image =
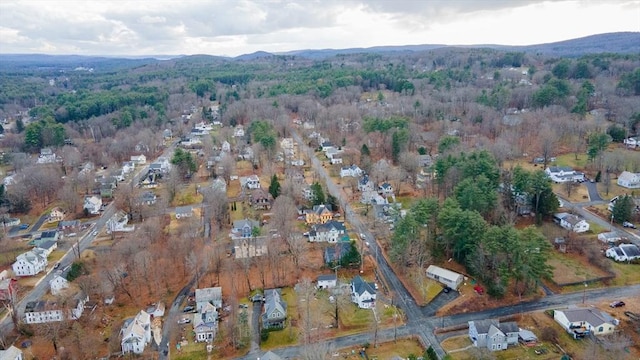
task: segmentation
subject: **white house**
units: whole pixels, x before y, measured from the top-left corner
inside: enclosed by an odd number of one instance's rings
[[[545,172],[552,181],[556,183],[562,183],[570,181],[584,181],[584,173],[578,172],[569,167],[552,166],[545,169]]]
[[[32,250],[24,253],[17,256],[16,261],[12,264],[12,268],[15,276],[32,276],[37,274],[45,270],[48,263],[47,258],[41,250],[37,249]]]
[[[589,223],[585,220],[575,215],[566,213],[558,213],[554,215],[554,220],[562,227],[568,230],[578,233],[582,233],[588,231],[590,227]]]
[[[196,310],[201,313],[203,308],[206,304],[210,304],[218,309],[222,307],[222,291],[221,287],[211,287],[209,288],[196,289],[195,292]]]
[[[123,175],[126,175],[132,172],[135,168],[135,163],[131,161],[127,161],[129,162],[123,162],[121,169]]]
[[[356,165],[350,165],[352,166],[342,167],[340,171],[340,176],[341,178],[346,177],[359,177],[363,174],[363,170],[361,169]]]
[[[101,197],[94,195],[92,196],[86,196],[84,199],[83,209],[87,210],[89,214],[96,215],[100,213],[100,210],[102,206],[102,201]]]
[[[427,277],[435,280],[455,290],[457,290],[460,285],[464,280],[464,276],[463,275],[434,265],[430,265],[426,271]]]
[[[193,324],[196,340],[198,342],[205,342],[210,343],[215,339],[218,327],[218,315],[216,307],[210,303],[205,303],[205,305],[194,315]]]
[[[242,125],[238,125],[234,128],[234,132],[233,137],[244,137],[245,135],[245,131]]]
[[[468,323],[469,327],[468,334],[474,346],[488,349],[492,351],[501,350],[506,350],[509,345],[516,345],[518,341],[519,326],[514,322],[509,322],[501,323],[497,320],[489,319],[491,320],[485,320],[469,321]]]
[[[53,279],[49,281],[51,294],[56,295],[60,294],[63,290],[68,288],[69,287],[69,283],[66,279],[59,275],[56,275]]]
[[[146,309],[146,311],[152,318],[163,317],[165,313],[166,307],[164,303],[165,302],[159,301],[161,302],[154,303]]]
[[[149,165],[149,170],[153,172],[160,173],[169,173],[171,169],[171,165],[169,161],[166,157],[159,157],[158,159]]]
[[[130,161],[138,165],[142,165],[146,164],[146,156],[143,154],[139,155],[134,155],[130,157]]]
[[[617,232],[614,231],[610,232],[606,232],[598,234],[598,239],[603,242],[607,244],[613,244],[622,240],[622,236]]]
[[[16,347],[12,345],[10,347],[5,350],[0,350],[0,360],[23,360],[23,354],[21,350]]]
[[[231,150],[231,146],[229,142],[228,141],[224,141],[221,146],[221,150],[222,152],[229,153]]]
[[[35,301],[31,302],[28,302],[25,309],[24,318],[25,323],[30,324],[34,324],[52,322],[62,321],[64,317],[63,311],[59,305],[55,302],[47,301]]]
[[[43,164],[54,163],[56,160],[56,154],[49,148],[45,148],[41,149],[40,154],[37,160],[38,165],[39,164]]]
[[[311,231],[309,233],[309,242],[324,242],[335,243],[339,241],[344,241],[348,242],[349,238],[346,233],[346,229],[343,223],[333,220],[331,220],[323,224],[314,224]]]
[[[317,288],[320,289],[328,289],[333,288],[337,286],[337,278],[335,274],[329,274],[325,275],[319,275],[317,278]]]
[[[356,303],[359,308],[368,309],[375,308],[376,292],[374,284],[366,282],[359,276],[354,277],[351,283],[351,292],[352,302]]]
[[[618,176],[617,183],[619,186],[631,189],[635,189],[640,188],[640,173],[633,173],[626,171],[624,171]]]
[[[626,139],[625,138],[624,143],[627,147],[632,148],[640,147],[640,137],[630,137]]]
[[[240,179],[241,187],[249,189],[257,189],[261,188],[260,180],[258,176],[254,174],[247,177],[240,177]]]
[[[125,321],[123,329],[121,330],[122,338],[121,343],[122,351],[124,354],[132,352],[140,355],[144,350],[146,345],[151,342],[151,322],[150,315],[143,310],[141,310],[135,317],[135,318]]]
[[[381,195],[386,197],[394,195],[394,190],[392,186],[392,185],[387,182],[383,183],[384,184],[379,185],[378,190]]]
[[[374,186],[373,182],[369,179],[368,175],[364,174],[359,180],[358,183],[358,190],[361,192],[372,191],[374,190]]]
[[[637,245],[633,244],[621,244],[621,245],[610,248],[606,250],[606,256],[620,262],[625,261],[631,261],[636,259],[640,259],[640,249]]]
[[[129,216],[123,211],[118,211],[107,221],[106,226],[107,230],[107,234],[114,232],[131,232],[135,230],[135,225],[127,226],[129,220]]]
[[[554,310],[554,320],[559,324],[570,334],[575,338],[581,338],[588,334],[592,334],[597,336],[610,334],[614,332],[619,322],[608,314],[596,308],[570,308],[562,310]]]

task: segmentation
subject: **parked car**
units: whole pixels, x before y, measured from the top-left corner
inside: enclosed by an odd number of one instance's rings
[[[186,306],[183,310],[183,312],[192,312],[196,309],[192,306]]]
[[[618,300],[611,303],[610,306],[612,308],[616,308],[625,306],[625,303],[622,301]]]
[[[21,224],[19,227],[20,230],[24,230],[29,228],[30,224]]]
[[[59,262],[54,265],[54,269],[58,269],[60,267],[60,263]]]
[[[631,228],[636,229],[636,227],[633,223],[629,222],[628,223],[627,221],[623,223],[623,227],[627,228]]]
[[[191,322],[189,318],[185,318],[178,320],[178,324],[187,324]]]
[[[248,305],[246,304],[239,304],[239,308],[246,309],[248,308]]]

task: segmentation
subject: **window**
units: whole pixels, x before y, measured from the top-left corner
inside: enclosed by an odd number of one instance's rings
[[[603,326],[601,326],[598,328],[598,332],[603,332],[604,329]]]

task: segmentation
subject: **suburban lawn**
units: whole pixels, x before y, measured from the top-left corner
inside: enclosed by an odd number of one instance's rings
[[[297,336],[300,331],[299,326],[297,323],[299,318],[297,299],[294,291],[290,288],[282,288],[282,298],[287,304],[287,318],[288,320],[285,328],[281,330],[271,331],[267,340],[261,343],[261,348],[267,350],[294,344],[297,342]]]
[[[442,341],[441,345],[446,352],[449,352],[453,350],[460,349],[464,348],[472,344],[472,343],[468,335],[464,334],[466,335],[462,335],[451,337]]]
[[[439,283],[434,280],[427,278],[424,268],[416,268],[414,267],[409,270],[407,275],[409,279],[414,285],[420,295],[420,299],[415,299],[418,304],[427,304],[433,300],[443,289],[443,287]]]
[[[640,265],[634,264],[620,263],[612,261],[612,270],[616,273],[616,277],[612,280],[611,285],[616,286],[620,286],[631,285],[640,283]]]
[[[413,339],[400,339],[395,342],[389,342],[378,344],[377,347],[370,346],[366,351],[368,358],[372,360],[382,360],[393,359],[394,357],[407,358],[411,355],[420,356],[424,353],[424,350],[417,340]],[[349,348],[345,349],[341,349],[337,353],[341,355],[340,359],[354,360],[358,359],[362,359],[358,352],[361,348]]]
[[[189,342],[186,346],[182,346],[179,352],[175,347],[175,346],[171,348],[171,358],[178,360],[194,360],[205,359],[207,358],[206,345],[205,343]],[[215,355],[214,351],[211,355]]]
[[[584,281],[609,275],[606,272],[594,266],[589,264],[585,261],[581,261],[575,257],[568,255],[562,254],[558,252],[551,251],[547,260],[547,264],[553,267],[553,281],[558,285],[575,282]]]

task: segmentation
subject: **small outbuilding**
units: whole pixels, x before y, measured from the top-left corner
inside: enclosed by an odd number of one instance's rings
[[[434,265],[430,265],[426,272],[427,277],[435,280],[455,290],[457,290],[460,285],[464,280],[464,276],[463,275],[450,270],[445,269]]]

